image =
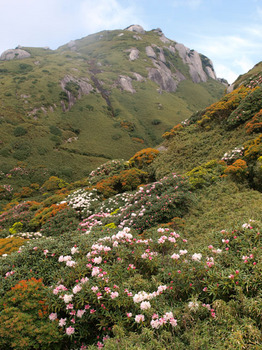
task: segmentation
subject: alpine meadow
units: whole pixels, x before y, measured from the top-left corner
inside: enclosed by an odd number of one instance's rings
[[[20,47],[3,52],[0,58],[0,299],[0,350],[96,350],[262,350],[262,344],[262,216],[262,66],[261,62],[229,86],[226,80],[217,77],[211,59],[168,38],[159,28],[146,32],[140,25],[132,25],[123,30],[103,31],[68,43],[53,51],[48,48]]]

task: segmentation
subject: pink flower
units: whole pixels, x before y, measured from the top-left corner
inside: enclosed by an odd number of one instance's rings
[[[119,296],[119,293],[117,292],[112,292],[110,295],[112,299],[113,299]]]
[[[128,313],[126,314],[128,318],[132,317],[132,313]]]
[[[144,315],[140,314],[138,315],[136,315],[135,318],[135,322],[139,323],[144,321],[145,319]]]
[[[49,319],[52,321],[55,321],[53,320],[57,319],[57,313],[52,313],[49,315]]]
[[[85,312],[84,308],[83,310],[78,310],[76,315],[77,317],[82,318],[82,317]]]
[[[61,318],[59,321],[59,326],[62,327],[66,325],[66,318]]]
[[[71,335],[75,332],[75,329],[74,328],[70,326],[71,327],[66,328],[66,334],[70,336]]]

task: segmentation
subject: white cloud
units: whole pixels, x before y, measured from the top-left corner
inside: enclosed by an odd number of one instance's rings
[[[138,24],[143,25],[142,21],[137,13],[137,9],[134,5],[130,6],[122,6],[120,1],[114,0],[84,0],[81,4],[81,17],[82,21],[81,25],[89,32],[95,32],[99,30],[110,29],[118,29],[123,28],[132,24]]]

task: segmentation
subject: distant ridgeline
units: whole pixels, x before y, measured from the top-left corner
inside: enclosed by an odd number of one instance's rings
[[[115,158],[129,158],[140,149],[157,145],[162,141],[161,136],[179,122],[189,117],[195,111],[201,109],[214,102],[223,94],[227,82],[217,78],[211,61],[205,56],[187,48],[183,45],[166,38],[160,29],[145,31],[140,25],[133,25],[123,30],[103,31],[68,43],[54,51],[47,48],[19,47],[5,51],[0,57],[1,87],[0,121],[1,125],[0,148],[0,160],[2,171],[6,172],[23,162],[32,167],[44,167],[53,174],[69,179],[81,178],[100,164]]]

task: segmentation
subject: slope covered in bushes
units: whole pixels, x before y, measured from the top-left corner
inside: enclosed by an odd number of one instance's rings
[[[262,289],[261,233],[262,227],[261,214],[262,152],[260,128],[261,100],[261,77],[255,76],[211,106],[197,113],[165,134],[161,150],[145,149],[136,154],[127,162],[123,160],[108,161],[91,172],[87,178],[71,184],[60,178],[46,174],[41,184],[28,181],[34,174],[21,167],[9,175],[11,180],[18,179],[20,184],[13,192],[8,182],[2,188],[0,223],[1,227],[0,288],[0,321],[3,326],[0,338],[0,349],[127,349],[215,349],[260,349],[262,338],[261,325]]]

